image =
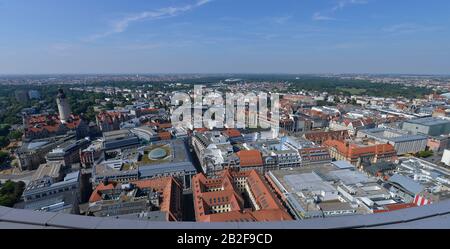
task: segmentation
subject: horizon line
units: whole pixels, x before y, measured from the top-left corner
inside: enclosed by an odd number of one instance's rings
[[[231,72],[213,73],[215,72],[207,73],[195,72],[177,73],[173,72],[171,73],[165,72],[167,73],[150,73],[134,72],[112,73],[103,73],[99,72],[95,73],[70,73],[64,72],[66,73],[0,73],[0,77],[5,76],[90,76],[94,75],[99,76],[106,76],[110,75],[121,76],[136,76],[140,75],[144,76],[155,75],[153,76],[166,75],[300,75],[337,75],[335,76],[344,75],[390,75],[413,76],[450,76],[450,72],[448,73],[419,73],[381,72],[373,73],[343,72],[335,73],[329,72],[319,72],[297,73],[270,72],[269,73],[255,72]]]

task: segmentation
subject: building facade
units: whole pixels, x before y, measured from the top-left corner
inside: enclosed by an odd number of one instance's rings
[[[332,140],[328,140],[323,144],[329,149],[331,157],[337,160],[345,160],[358,167],[360,167],[363,162],[368,162],[375,163],[381,161],[393,161],[397,159],[397,153],[392,145],[388,144],[364,145],[353,144],[349,142],[344,141]]]

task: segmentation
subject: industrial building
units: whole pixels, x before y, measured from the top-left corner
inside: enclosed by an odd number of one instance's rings
[[[402,126],[402,129],[410,132],[413,134],[423,134],[431,136],[435,136],[446,135],[450,134],[450,121],[448,120],[437,118],[431,117],[426,118],[414,119],[413,120],[405,121]]]
[[[419,135],[412,135],[408,133],[410,132],[395,129],[383,128],[376,128],[372,129],[359,130],[357,137],[362,138],[366,138],[373,139],[381,143],[390,144],[394,147],[397,152],[397,155],[412,154],[425,150],[428,140],[427,136],[418,134]]]
[[[369,177],[363,173],[349,167],[340,167],[329,164],[310,166],[288,170],[279,170],[268,172],[266,177],[285,204],[296,219],[309,219],[313,218],[373,213],[377,210],[382,209],[387,205],[397,203],[397,201],[393,200],[388,190],[379,184],[376,178]],[[339,166],[346,166],[340,163]]]

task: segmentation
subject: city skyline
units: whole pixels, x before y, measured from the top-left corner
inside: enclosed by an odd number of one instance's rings
[[[449,74],[450,62],[448,61],[450,41],[449,29],[450,19],[445,11],[450,5],[448,1],[436,0],[431,4],[427,1],[339,0],[307,1],[247,1],[234,2],[225,0],[139,1],[127,4],[122,1],[97,1],[93,3],[86,1],[4,1],[0,2],[0,29],[5,37],[0,43],[0,74],[32,74],[191,73],[388,73],[411,74]]]

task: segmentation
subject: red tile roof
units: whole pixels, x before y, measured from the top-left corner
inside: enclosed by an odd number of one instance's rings
[[[240,137],[241,135],[241,133],[236,129],[226,129],[228,130],[224,130],[222,133],[225,135],[227,135],[227,136],[232,138],[236,137]]]
[[[162,200],[160,204],[160,211],[167,212],[169,216],[168,219],[172,221],[180,220],[181,214],[181,208],[179,204],[180,200],[178,195],[173,195],[177,190],[180,192],[182,191],[182,187],[179,182],[172,177],[165,177],[161,178],[157,178],[132,182],[134,184],[140,189],[145,189],[150,188],[161,194]],[[119,184],[114,182],[105,185],[103,182],[97,186],[90,197],[89,202],[92,203],[102,201],[102,191],[108,190],[112,190],[116,188],[120,188]]]
[[[100,201],[102,200],[101,191],[110,190],[114,189],[116,187],[117,183],[110,183],[106,185],[102,182],[96,188],[91,195],[89,201],[91,203],[95,202]]]
[[[207,128],[197,128],[193,129],[197,132],[200,132],[201,133],[209,131]]]
[[[193,187],[194,205],[196,220],[200,222],[234,222],[269,221],[273,221],[292,220],[292,218],[285,210],[277,198],[272,192],[269,186],[265,183],[263,178],[255,170],[243,172],[239,172],[230,170],[224,170],[218,174],[216,178],[208,178],[203,174],[199,174],[193,177],[192,182]],[[244,178],[246,183],[250,190],[250,194],[254,197],[255,202],[259,207],[257,210],[245,209],[243,197],[239,194],[238,183],[242,183],[242,178]],[[214,207],[230,206],[228,212],[219,213],[214,212]]]
[[[257,150],[246,150],[244,151],[240,151],[236,153],[240,160],[240,166],[243,167],[249,167],[262,166],[263,164],[263,160],[261,154],[261,152]]]
[[[310,132],[305,134],[304,136],[306,139],[316,143],[322,144],[324,142],[331,139],[336,140],[344,140],[350,138],[348,131],[349,130],[339,130],[337,131],[328,131]]]
[[[163,140],[170,140],[171,138],[171,133],[169,132],[159,132],[158,134],[160,139]]]
[[[357,158],[363,155],[372,154],[380,155],[383,154],[396,154],[395,148],[389,144],[379,144],[368,146],[359,146],[356,144],[346,143],[345,141],[335,140],[328,140],[324,142],[324,146],[329,147],[334,147],[340,154],[345,156],[348,158]]]
[[[165,129],[172,128],[172,124],[170,123],[160,123],[162,124],[158,124],[158,127],[161,129]]]
[[[49,133],[56,133],[65,126],[68,129],[73,130],[77,129],[81,122],[80,117],[75,115],[71,115],[71,120],[63,125],[62,123],[57,115],[35,115],[27,118],[26,123],[28,124],[27,129],[27,135],[34,133],[48,132]]]
[[[393,204],[387,205],[386,204],[385,209],[381,210],[375,210],[374,213],[378,213],[389,212],[403,209],[417,207],[417,205],[413,203],[400,203],[396,204]]]

